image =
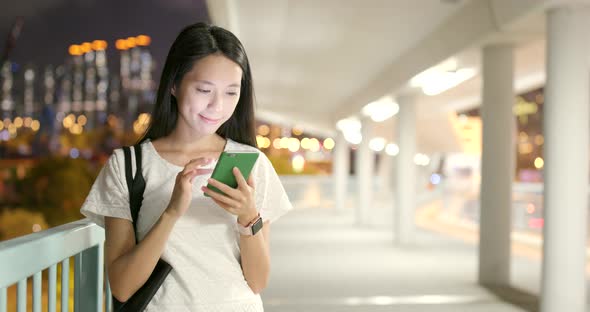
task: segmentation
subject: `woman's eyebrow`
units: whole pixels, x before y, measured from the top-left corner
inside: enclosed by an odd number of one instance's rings
[[[214,83],[207,80],[197,80],[197,82],[198,82],[210,85],[215,85]],[[232,84],[231,84],[227,87],[238,87],[242,86],[238,83],[234,83]]]

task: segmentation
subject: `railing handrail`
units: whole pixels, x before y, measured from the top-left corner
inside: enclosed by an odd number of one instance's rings
[[[29,276],[65,259],[75,255],[87,249],[100,244],[104,242],[105,236],[104,229],[87,219],[83,219],[78,221],[73,222],[39,232],[23,236],[0,243],[0,288],[9,286]]]

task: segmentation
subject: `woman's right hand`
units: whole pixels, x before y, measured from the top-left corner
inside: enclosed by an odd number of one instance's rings
[[[168,207],[165,212],[177,219],[181,217],[188,210],[192,197],[192,185],[195,177],[201,175],[210,174],[213,169],[204,169],[198,168],[213,162],[212,158],[201,157],[191,160],[185,167],[183,171],[179,172],[176,178],[175,184]]]

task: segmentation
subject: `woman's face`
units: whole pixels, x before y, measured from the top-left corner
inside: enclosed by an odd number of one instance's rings
[[[173,88],[172,93],[177,99],[179,114],[178,127],[182,124],[189,127],[191,132],[195,132],[200,135],[214,134],[220,126],[231,117],[239,100],[242,74],[242,70],[239,65],[221,54],[213,54],[205,57],[196,62],[191,70],[183,78],[177,88]]]

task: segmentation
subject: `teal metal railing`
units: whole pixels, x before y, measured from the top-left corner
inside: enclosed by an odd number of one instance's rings
[[[17,285],[16,304],[17,312],[31,311],[36,312],[41,312],[42,302],[42,275],[44,270],[48,270],[47,305],[47,311],[56,312],[57,292],[57,267],[61,264],[61,312],[66,312],[69,308],[70,257],[74,256],[74,311],[79,312],[96,311],[103,312],[104,263],[103,259],[105,234],[103,228],[85,219],[74,222],[0,243],[0,312],[7,312],[7,288],[13,285]],[[32,276],[32,309],[27,307],[27,280]],[[111,307],[109,287],[106,286],[106,307]]]

